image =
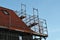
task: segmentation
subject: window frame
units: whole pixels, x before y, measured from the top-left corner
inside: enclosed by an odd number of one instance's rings
[[[9,15],[8,11],[6,10],[2,10],[2,11],[5,15]]]

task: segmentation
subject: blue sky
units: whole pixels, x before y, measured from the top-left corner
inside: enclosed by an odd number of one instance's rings
[[[60,38],[60,0],[0,0],[0,6],[1,6],[15,10],[20,10],[21,3],[26,4],[27,8],[26,9],[28,10],[26,10],[28,14],[32,14],[32,8],[35,7],[33,8],[38,8],[39,12],[40,19],[41,18],[47,19],[47,22],[48,26],[47,24],[48,28],[48,32],[49,36],[48,36],[47,40],[59,40]]]

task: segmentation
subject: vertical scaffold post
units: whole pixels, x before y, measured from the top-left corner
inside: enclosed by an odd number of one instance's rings
[[[35,13],[35,11],[37,15],[38,13],[38,9],[34,8],[33,9],[33,19],[35,24],[36,22],[34,21],[38,21],[34,18],[36,18],[35,15],[36,17]],[[36,30],[36,28],[34,27],[35,32]],[[36,37],[36,36],[35,35],[35,37]]]
[[[26,5],[25,4],[21,4],[21,13],[24,13],[26,16]]]
[[[22,19],[26,17],[26,5],[25,4],[21,4],[21,13],[19,15],[21,16],[21,20]]]

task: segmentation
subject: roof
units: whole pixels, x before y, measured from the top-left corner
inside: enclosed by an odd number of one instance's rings
[[[35,32],[28,27],[22,20],[22,19],[19,18],[13,10],[7,8],[1,7],[0,8],[0,28],[6,28],[12,30],[14,30],[24,32],[36,35],[41,35],[39,33]],[[3,10],[4,11],[8,12],[9,15],[5,14],[4,14]]]

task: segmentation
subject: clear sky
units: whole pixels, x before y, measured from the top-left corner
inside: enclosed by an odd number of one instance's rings
[[[47,22],[48,26],[47,24],[48,28],[48,32],[49,36],[48,36],[47,40],[60,40],[60,0],[0,0],[0,6],[1,6],[15,10],[20,10],[21,3],[26,4],[27,8],[25,9],[27,9],[27,13],[30,14],[32,14],[32,8],[35,7],[33,8],[38,8],[39,12],[40,19],[41,18],[47,19]]]

